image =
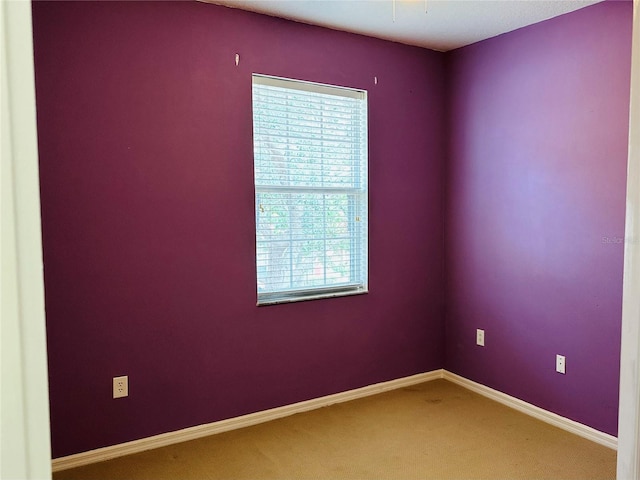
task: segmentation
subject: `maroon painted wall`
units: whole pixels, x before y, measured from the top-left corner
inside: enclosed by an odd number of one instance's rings
[[[607,433],[617,434],[617,419],[625,196],[628,124],[632,2],[605,2],[450,53],[450,145],[447,187],[446,244],[447,305],[446,310],[446,369]],[[555,373],[555,354],[567,357],[567,375]],[[475,346],[475,328],[486,329],[486,348]]]
[[[444,54],[196,2],[34,2],[33,11],[53,455],[58,457],[257,411],[438,368],[444,364],[443,287],[443,187],[445,83]],[[252,143],[251,76],[254,72],[367,89],[369,93],[370,148],[370,293],[366,295],[256,308]],[[129,398],[111,399],[111,377],[129,375]],[[239,68],[234,65],[234,53],[240,53]]]

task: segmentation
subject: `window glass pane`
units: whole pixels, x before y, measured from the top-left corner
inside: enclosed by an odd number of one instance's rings
[[[278,299],[278,292],[283,294],[282,298],[307,297],[319,289],[332,295],[339,291],[358,293],[367,289],[367,193],[366,92],[254,75],[253,98],[254,136],[254,172],[256,199],[256,266],[259,303]]]

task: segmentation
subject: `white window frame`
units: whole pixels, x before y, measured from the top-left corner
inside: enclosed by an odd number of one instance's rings
[[[367,92],[363,90],[257,74],[253,74],[252,79],[253,92],[254,174],[256,229],[256,246],[257,306],[368,293],[368,144],[367,107]],[[256,112],[256,88],[264,86],[331,96],[338,98],[344,97],[359,100],[358,107],[363,114],[350,128],[358,127],[356,163],[358,171],[357,182],[353,185],[343,186],[318,186],[282,185],[270,183],[260,179],[258,164],[263,165],[265,160],[258,162],[260,128],[258,124],[259,116]],[[321,195],[326,198],[337,195],[347,196],[353,217],[348,219],[349,240],[351,244],[349,250],[349,261],[350,269],[349,280],[335,285],[330,284],[302,287],[293,285],[294,266],[290,266],[288,271],[290,286],[261,292],[261,270],[260,251],[264,251],[259,235],[260,216],[263,209],[260,201],[261,195],[270,193],[287,195]],[[324,269],[326,282],[327,265],[326,260],[328,251],[326,245],[323,253],[325,257]],[[292,250],[294,241],[290,240],[289,249]],[[288,229],[293,229],[291,220]],[[312,237],[317,241],[323,237]],[[287,155],[286,162],[291,161]]]

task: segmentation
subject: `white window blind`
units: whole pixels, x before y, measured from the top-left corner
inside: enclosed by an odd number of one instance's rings
[[[256,257],[258,304],[264,304],[367,292],[367,108],[366,91],[258,75],[253,75],[253,115],[256,236]]]

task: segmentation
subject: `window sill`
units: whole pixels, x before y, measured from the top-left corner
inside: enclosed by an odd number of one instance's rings
[[[265,306],[297,302],[340,297],[367,294],[369,289],[363,287],[326,291],[296,292],[274,294],[264,295],[262,298],[258,297],[257,306]]]

